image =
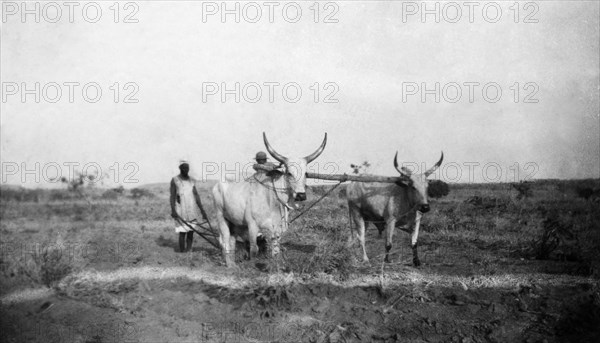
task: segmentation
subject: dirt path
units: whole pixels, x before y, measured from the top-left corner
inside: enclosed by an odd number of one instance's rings
[[[596,325],[600,315],[591,304],[598,300],[598,289],[591,279],[573,276],[549,277],[530,275],[520,281],[514,274],[498,278],[494,288],[477,278],[450,278],[444,283],[439,275],[407,267],[402,272],[386,274],[383,285],[377,275],[352,278],[345,282],[335,282],[326,277],[309,279],[283,274],[249,276],[215,267],[202,269],[141,267],[102,272],[85,272],[66,277],[56,290],[2,298],[3,310],[10,312],[10,317],[3,318],[3,331],[12,341],[79,342],[351,342],[489,342],[531,342],[594,341],[598,333]]]

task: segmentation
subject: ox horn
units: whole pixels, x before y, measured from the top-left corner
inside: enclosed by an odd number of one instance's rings
[[[394,159],[394,166],[395,168],[400,174],[403,178],[408,178],[409,176],[400,169],[398,164],[397,159],[398,152],[396,152]]]
[[[444,157],[443,150],[441,153],[441,157],[437,163],[423,174],[427,177],[433,173],[437,168],[439,168],[442,163]]]
[[[287,158],[284,156],[276,152],[269,143],[267,138],[265,132],[263,132],[263,139],[267,150],[271,156],[281,163],[285,163],[287,162]]]
[[[323,151],[326,145],[327,141],[327,133],[325,133],[324,138],[321,145],[316,151],[309,155],[305,157],[305,158],[308,164],[309,163],[316,159]]]

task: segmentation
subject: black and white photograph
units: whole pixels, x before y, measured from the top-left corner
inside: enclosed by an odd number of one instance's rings
[[[600,0],[407,1],[403,0],[204,0],[0,0],[0,341],[58,343],[347,343],[354,342],[527,343],[600,342]]]

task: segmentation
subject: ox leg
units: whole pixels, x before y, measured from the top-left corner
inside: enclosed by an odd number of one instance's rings
[[[415,221],[414,229],[411,236],[411,246],[413,254],[413,264],[417,267],[421,265],[418,255],[418,249],[417,251],[418,241],[417,243],[418,238],[420,223],[422,213],[417,211]]]
[[[391,219],[389,219],[386,223],[386,242],[385,249],[386,247],[385,262],[387,263],[391,262],[390,259],[389,255],[393,245],[392,243],[393,241],[393,237],[395,226],[395,220]]]
[[[234,235],[230,235],[229,239],[229,243],[228,256],[230,262],[229,262],[231,266],[235,266],[235,257],[236,245],[237,241],[235,236]]]
[[[361,247],[363,254],[363,262],[369,262],[369,259],[366,252],[365,241],[365,223],[363,218],[362,217],[358,220],[357,225],[357,234]]]
[[[230,230],[229,226],[227,222],[224,218],[219,218],[219,226],[220,232],[219,243],[221,244],[223,256],[225,260],[227,267],[235,267],[235,237],[230,235]],[[230,243],[233,239],[233,245]]]
[[[365,239],[365,224],[364,219],[361,218],[357,226],[358,234],[358,238],[360,242],[363,254],[363,262],[369,262],[369,259],[366,252]]]
[[[351,223],[351,234],[349,238],[349,243],[353,243],[354,239],[357,238],[359,240],[363,254],[363,262],[369,262],[368,256],[367,256],[365,244],[365,223],[364,219],[360,213],[358,209],[351,207],[350,209]]]
[[[250,259],[255,258],[258,254],[258,247],[257,243],[258,231],[258,226],[254,223],[250,223],[248,226],[248,238],[250,247],[249,252],[249,257]]]
[[[351,205],[349,205],[349,214],[348,212],[349,218],[350,234],[349,234],[347,242],[347,247],[351,247],[353,244],[356,236],[355,235],[355,229],[353,229],[357,226],[357,222],[354,216],[355,209],[354,211]]]

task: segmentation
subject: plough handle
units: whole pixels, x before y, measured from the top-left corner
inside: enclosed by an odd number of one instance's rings
[[[185,225],[190,229],[199,235],[207,241],[216,248],[220,250],[221,248],[218,244],[211,239],[206,236],[202,233],[195,229],[195,228],[182,218],[178,216],[177,220],[184,224]]]

